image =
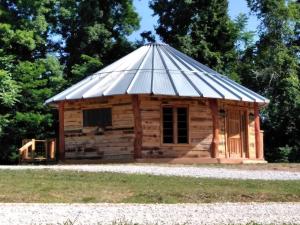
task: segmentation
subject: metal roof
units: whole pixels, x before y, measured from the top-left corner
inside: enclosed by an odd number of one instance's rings
[[[46,104],[59,101],[66,100],[84,99],[104,96],[108,96],[130,94],[146,94],[176,96],[213,98],[252,102],[257,102],[261,104],[269,103],[269,100],[258,94],[224,76],[177,50],[166,44],[160,44],[154,43],[145,45],[139,48],[108,66],[89,76],[60,93],[49,99],[45,102]]]

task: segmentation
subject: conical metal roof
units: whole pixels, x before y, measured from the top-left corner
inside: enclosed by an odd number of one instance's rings
[[[252,102],[257,102],[261,104],[269,103],[269,100],[258,94],[224,76],[184,54],[166,44],[148,44],[139,48],[108,66],[70,87],[64,91],[47,100],[45,104],[65,100],[85,99],[104,96],[108,96],[130,94],[146,94],[176,96],[213,98]]]

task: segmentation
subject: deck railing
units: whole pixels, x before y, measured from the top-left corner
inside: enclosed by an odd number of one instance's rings
[[[36,162],[42,162],[55,161],[56,149],[56,140],[54,139],[39,140],[33,139],[26,139],[22,140],[22,146],[19,150],[19,155],[20,155],[19,159],[20,163],[27,162],[31,163]]]

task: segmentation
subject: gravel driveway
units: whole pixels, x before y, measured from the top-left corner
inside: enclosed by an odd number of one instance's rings
[[[127,222],[131,224],[166,224],[171,225],[175,224],[179,225],[187,224],[191,225],[210,224],[246,224],[252,222],[264,224],[281,224],[286,223],[300,224],[300,203],[228,203],[206,204],[112,204],[21,204],[17,204],[5,203],[0,205],[0,225],[58,224],[62,224],[68,220],[75,221],[74,225],[90,225],[111,224],[115,222]]]
[[[64,170],[78,171],[95,172],[112,172],[132,174],[150,174],[155,175],[178,176],[182,176],[202,178],[214,178],[237,179],[248,179],[271,180],[300,180],[300,172],[279,171],[269,170],[240,170],[236,169],[216,168],[210,168],[190,166],[172,166],[150,165],[141,165],[119,164],[113,164],[111,165],[62,165],[40,166],[0,166],[0,169],[20,170],[29,169],[34,169],[36,170],[41,169]]]

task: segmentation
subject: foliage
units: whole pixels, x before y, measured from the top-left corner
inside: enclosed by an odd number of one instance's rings
[[[45,100],[62,90],[65,86],[69,85],[98,70],[103,66],[122,56],[133,49],[133,45],[127,41],[126,36],[139,27],[139,18],[134,9],[131,0],[115,0],[111,1],[103,0],[76,1],[70,0],[43,0],[37,1],[8,0],[0,2],[0,118],[0,162],[8,162],[14,158],[23,138],[45,138],[54,137],[57,133],[57,113],[43,104]]]
[[[23,138],[41,137],[45,137],[49,134],[54,135],[53,121],[53,117],[48,108],[43,105],[44,100],[60,90],[64,83],[63,74],[63,68],[58,59],[48,54],[53,50],[51,42],[48,46],[48,39],[52,33],[50,24],[51,18],[56,0],[31,1],[9,0],[0,2],[0,42],[1,46],[0,55],[0,83],[1,91],[0,96],[2,108],[1,107],[0,162],[8,162],[15,154]]]
[[[182,51],[190,56],[214,69],[229,75],[232,79],[239,80],[239,79],[234,70],[229,64],[233,66],[233,64],[237,58],[237,53],[235,50],[235,45],[242,32],[239,28],[244,28],[244,24],[248,21],[241,15],[237,20],[237,24],[229,18],[227,11],[228,11],[228,0],[222,0],[180,1],[171,0],[171,1],[162,0],[152,0],[150,3],[150,7],[154,10],[154,14],[159,16],[158,25],[155,30],[159,34],[163,41]]]
[[[60,34],[65,42],[65,46],[63,47],[64,57],[66,64],[66,68],[65,72],[69,82],[73,83],[94,72],[101,68],[102,66],[110,63],[133,50],[133,46],[127,41],[126,36],[130,34],[139,27],[139,18],[133,7],[132,0],[95,0],[83,1],[61,0],[58,5],[57,29],[57,33]]]
[[[267,96],[271,101],[267,108],[263,112],[264,119],[262,125],[265,131],[265,147],[267,159],[271,161],[280,161],[285,160],[296,161],[300,161],[300,107],[299,52],[299,46],[297,42],[299,38],[296,33],[296,27],[300,20],[300,4],[293,1],[277,0],[269,0],[265,1],[257,0],[248,0],[248,5],[261,21],[259,33],[259,40],[252,46],[248,48],[241,61],[240,67],[242,83],[259,92]]]

